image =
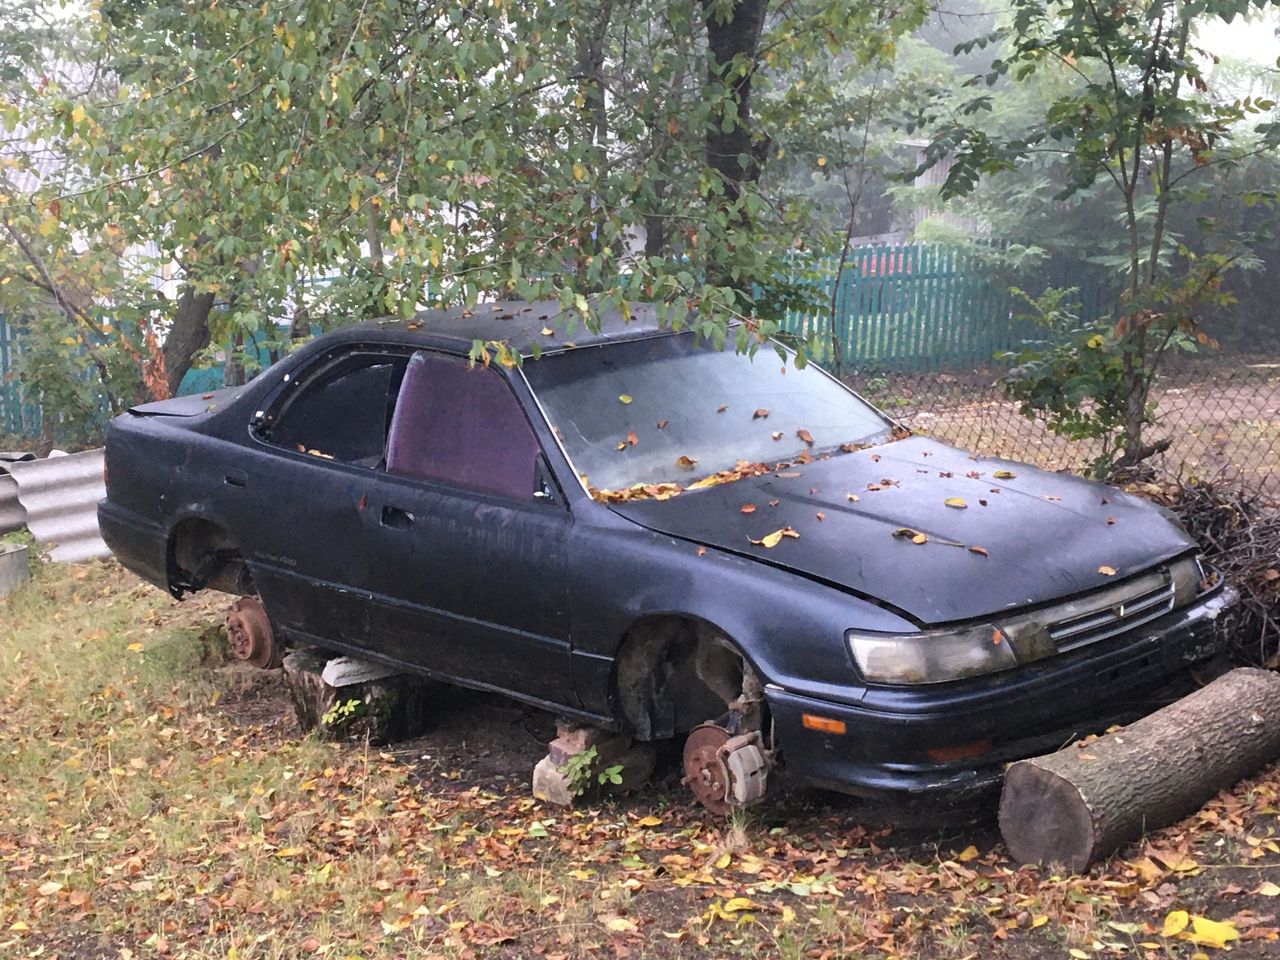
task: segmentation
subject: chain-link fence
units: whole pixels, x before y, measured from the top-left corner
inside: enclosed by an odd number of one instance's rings
[[[1226,483],[1260,494],[1273,503],[1280,502],[1280,357],[1215,354],[1191,358],[1166,368],[1154,393],[1156,423],[1148,429],[1147,440],[1170,439],[1168,450],[1152,458],[1151,465],[1161,474],[1184,479]],[[861,370],[845,378],[866,398],[913,429],[976,452],[1029,462],[1046,468],[1084,472],[1101,451],[1097,441],[1074,441],[1051,432],[1044,421],[1022,416],[1017,403],[1006,398],[1000,382],[1004,369],[957,372],[903,373]]]

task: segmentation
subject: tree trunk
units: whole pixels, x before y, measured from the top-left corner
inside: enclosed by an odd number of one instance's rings
[[[1194,811],[1215,794],[1280,756],[1280,674],[1251,667],[1233,670],[1186,697],[1122,729],[1084,745],[1073,745],[1055,753],[1014,763],[1007,771],[999,809],[999,827],[1012,856],[1021,863],[1056,863],[1078,872],[1146,832],[1172,823]]]
[[[195,293],[191,287],[185,287],[179,299],[174,319],[166,337],[162,351],[170,395],[176,395],[182,379],[191,367],[194,356],[208,345],[210,341],[208,318],[214,302],[214,295],[210,293]]]
[[[724,206],[731,208],[732,221],[745,228],[747,219],[738,204],[744,185],[758,180],[768,144],[755,141],[751,120],[751,92],[757,54],[769,0],[735,0],[730,16],[722,17],[717,0],[702,0],[708,38],[707,99],[714,104],[706,133],[705,150],[708,165],[721,175]],[[708,279],[723,286],[743,286],[725,273],[713,273]]]
[[[608,122],[603,73],[606,37],[612,14],[613,0],[603,0],[576,34],[576,73],[581,79],[583,98],[581,117],[583,133],[594,154],[592,175],[596,184],[603,183],[607,179],[609,159],[607,145]],[[600,206],[601,198],[597,196],[593,200],[594,210],[578,232],[575,287],[580,291],[598,291],[600,283],[588,280],[589,267],[601,253],[603,240],[602,228],[608,212]]]
[[[731,17],[721,18],[715,0],[703,0],[709,51],[707,84],[714,100],[716,94],[729,93],[728,97],[717,110],[713,108],[706,136],[707,163],[722,175],[727,201],[736,202],[740,197],[742,184],[756,181],[759,177],[761,156],[754,141],[751,120],[751,96],[755,62],[768,4],[767,0],[738,0],[733,4]]]

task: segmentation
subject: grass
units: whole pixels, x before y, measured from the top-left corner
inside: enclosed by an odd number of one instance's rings
[[[1159,934],[1165,913],[1179,906],[1233,922],[1251,937],[1234,955],[1276,948],[1276,934],[1260,917],[1280,902],[1250,893],[1265,876],[1280,876],[1276,811],[1280,780],[1273,769],[1085,878],[1062,878],[1009,863],[987,824],[957,834],[903,833],[865,826],[869,809],[809,794],[790,794],[719,823],[690,806],[672,773],[645,794],[568,811],[545,807],[527,795],[528,768],[480,773],[457,760],[484,751],[488,728],[471,712],[419,741],[385,750],[297,736],[276,675],[228,666],[216,624],[224,601],[216,597],[180,604],[107,563],[75,567],[38,563],[34,582],[0,602],[0,657],[6,667],[0,714],[0,956],[254,958],[531,957],[1008,957],[1192,957],[1197,947]]]

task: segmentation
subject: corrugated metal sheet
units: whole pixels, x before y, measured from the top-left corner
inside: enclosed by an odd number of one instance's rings
[[[39,542],[52,545],[50,555],[55,561],[74,562],[110,556],[109,551],[101,536],[97,521],[97,502],[105,496],[103,476],[104,450],[99,449],[81,453],[7,465],[8,469],[17,486],[19,503],[25,509],[27,527]]]
[[[18,499],[18,489],[15,479],[0,471],[0,535],[18,530],[25,526],[25,512]]]

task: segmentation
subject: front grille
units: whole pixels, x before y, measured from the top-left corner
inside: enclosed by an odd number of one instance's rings
[[[1043,620],[1058,652],[1067,652],[1132,630],[1173,610],[1175,601],[1175,587],[1167,570],[1160,570],[1043,612]]]

